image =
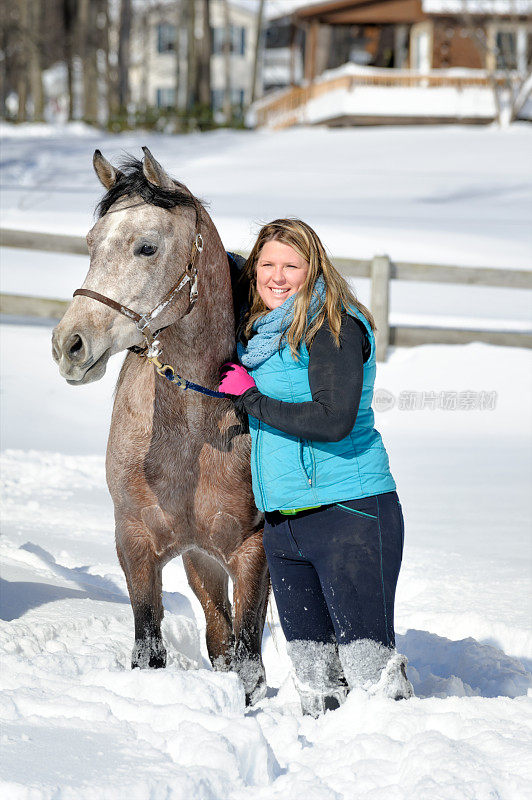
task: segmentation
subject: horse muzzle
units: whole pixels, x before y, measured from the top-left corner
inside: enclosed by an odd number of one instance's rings
[[[52,355],[54,360],[58,365],[61,376],[71,385],[84,385],[102,378],[105,373],[108,360],[111,354],[111,347],[95,347],[81,331],[62,332],[60,323],[54,330],[52,338]]]

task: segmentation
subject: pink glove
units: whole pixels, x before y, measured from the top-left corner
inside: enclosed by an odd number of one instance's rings
[[[245,368],[238,364],[228,362],[222,365],[221,370],[222,379],[219,385],[218,390],[227,394],[232,395],[239,396],[245,393],[248,389],[256,386],[254,379],[248,373]]]

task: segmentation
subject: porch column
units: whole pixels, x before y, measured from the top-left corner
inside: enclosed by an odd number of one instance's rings
[[[312,20],[307,30],[305,54],[305,79],[312,83],[316,75],[316,59],[318,38],[319,24],[318,20]]]

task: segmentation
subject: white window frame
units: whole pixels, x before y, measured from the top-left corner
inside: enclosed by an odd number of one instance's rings
[[[532,65],[527,65],[527,36],[532,36],[532,24],[519,22],[491,22],[488,27],[488,41],[490,49],[486,60],[488,69],[497,70],[497,59],[495,51],[496,47],[497,33],[514,33],[516,37],[516,52],[517,70],[512,70],[524,75]]]

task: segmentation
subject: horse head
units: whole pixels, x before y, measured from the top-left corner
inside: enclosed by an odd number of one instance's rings
[[[90,259],[90,267],[82,287],[53,333],[52,353],[62,375],[71,385],[82,385],[99,379],[104,375],[109,357],[128,348],[145,344],[142,326],[152,311],[151,333],[168,327],[188,314],[195,299],[195,263],[202,250],[201,224],[213,226],[201,204],[184,185],[174,181],[145,147],[142,162],[130,157],[117,170],[96,149],[93,160],[95,172],[107,191],[98,206],[98,220],[87,236]],[[172,298],[168,304],[161,303],[169,294]]]

